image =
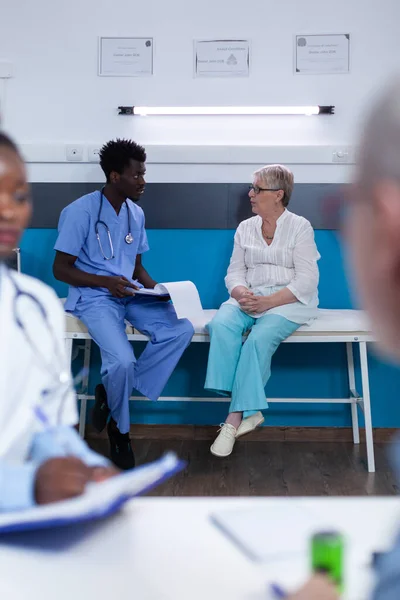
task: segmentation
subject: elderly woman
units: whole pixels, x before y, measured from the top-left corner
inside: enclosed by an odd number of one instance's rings
[[[255,172],[249,194],[252,210],[255,216],[240,223],[235,235],[233,251],[225,282],[231,298],[221,306],[217,314],[208,327],[210,335],[210,349],[205,388],[226,396],[231,395],[231,402],[228,416],[211,448],[212,455],[223,457],[230,455],[237,438],[252,431],[264,422],[262,411],[268,408],[264,389],[270,376],[271,359],[279,344],[301,326],[316,317],[318,304],[317,288],[319,277],[317,262],[320,257],[314,239],[313,229],[307,220],[287,210],[294,184],[294,177],[289,169],[281,165],[269,165]],[[246,341],[242,346],[242,335],[250,331]]]

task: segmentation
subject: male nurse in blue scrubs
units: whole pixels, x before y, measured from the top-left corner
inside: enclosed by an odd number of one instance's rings
[[[172,304],[154,296],[134,295],[137,288],[153,288],[156,284],[142,264],[142,254],[149,249],[143,211],[137,204],[145,190],[145,149],[133,141],[116,139],[104,145],[100,152],[100,164],[106,178],[104,189],[83,196],[66,207],[61,213],[58,230],[59,234],[55,245],[56,255],[53,267],[54,277],[70,285],[65,309],[80,319],[87,327],[91,336],[100,348],[102,361],[102,383],[96,387],[93,424],[100,432],[107,424],[111,458],[120,469],[134,468],[135,462],[129,434],[130,425],[129,398],[134,388],[153,401],[157,399],[193,335],[193,326],[187,319],[178,319]],[[151,339],[137,360],[125,332],[125,319]]]

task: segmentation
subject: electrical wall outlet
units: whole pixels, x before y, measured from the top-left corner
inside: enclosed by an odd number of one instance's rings
[[[71,144],[66,146],[66,160],[69,161],[75,162],[79,162],[83,161],[83,156],[84,146],[79,144]]]
[[[350,149],[347,147],[342,147],[334,150],[332,154],[332,162],[335,163],[349,163],[350,161]]]
[[[90,162],[94,162],[98,163],[99,161],[100,147],[99,145],[89,145],[88,148],[88,161]]]

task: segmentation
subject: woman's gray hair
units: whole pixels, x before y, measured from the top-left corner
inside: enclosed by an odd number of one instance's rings
[[[284,207],[288,206],[294,186],[294,174],[286,167],[279,164],[265,166],[255,172],[254,177],[260,180],[263,184],[259,187],[264,187],[283,191],[284,195],[282,199],[282,203]]]

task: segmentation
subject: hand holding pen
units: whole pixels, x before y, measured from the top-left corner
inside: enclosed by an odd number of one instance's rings
[[[334,585],[325,575],[314,575],[297,593],[289,594],[277,584],[271,584],[270,589],[273,597],[277,600],[287,599],[288,600],[339,600],[339,595]]]
[[[62,425],[62,415],[65,402],[72,389],[68,373],[66,377],[60,376],[60,385],[51,390],[44,390],[40,404],[34,406],[34,414],[41,426],[42,432],[35,444],[42,444],[42,448],[47,451],[49,446],[53,449],[52,456],[42,461],[35,474],[34,487],[34,498],[37,504],[45,504],[73,498],[84,493],[87,485],[93,482],[98,483],[116,475],[118,471],[112,466],[90,466],[75,455],[76,449],[76,444],[73,430]],[[78,373],[73,382],[77,386],[87,375],[88,371],[85,367]],[[58,401],[59,406],[54,417],[50,416],[47,411],[53,403],[57,404]],[[35,445],[36,456],[40,457],[40,453],[37,445]]]

